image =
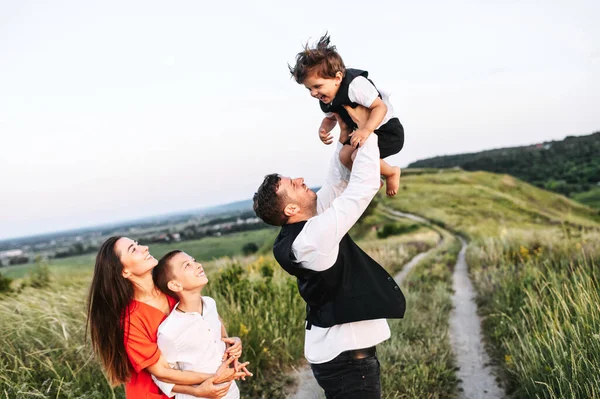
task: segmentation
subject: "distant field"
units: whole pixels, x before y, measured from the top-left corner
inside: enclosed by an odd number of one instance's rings
[[[196,240],[170,243],[158,243],[150,245],[150,251],[153,256],[159,258],[171,250],[176,249],[181,249],[202,262],[210,261],[216,258],[236,256],[242,254],[242,249],[244,245],[250,242],[256,243],[258,247],[262,246],[269,240],[274,239],[277,230],[271,228],[237,233],[219,237],[208,237]],[[79,271],[87,272],[92,270],[94,265],[95,254],[88,254],[79,256],[50,260],[49,264],[52,272],[70,271],[68,272]],[[11,266],[0,269],[1,274],[14,279],[23,277],[36,265],[32,264]]]

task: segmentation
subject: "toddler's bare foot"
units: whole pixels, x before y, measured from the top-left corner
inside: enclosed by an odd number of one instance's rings
[[[394,172],[393,174],[386,177],[386,194],[391,197],[396,195],[398,191],[399,187],[401,171],[402,170],[398,167],[393,167]]]

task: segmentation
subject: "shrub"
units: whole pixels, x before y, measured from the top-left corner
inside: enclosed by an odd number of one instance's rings
[[[8,293],[12,292],[11,283],[12,281],[13,280],[5,276],[0,273],[0,293]]]
[[[35,266],[31,272],[29,276],[28,280],[26,284],[31,287],[36,288],[44,288],[50,285],[51,278],[50,277],[50,271],[47,263],[42,257],[38,255],[35,260]]]
[[[384,239],[390,236],[395,235],[399,235],[409,233],[419,229],[419,224],[414,224],[408,225],[396,223],[388,223],[383,226],[384,227],[377,232],[377,238]]]
[[[246,256],[256,253],[259,249],[259,248],[257,244],[253,242],[248,242],[250,243],[245,244],[242,249],[243,254]]]

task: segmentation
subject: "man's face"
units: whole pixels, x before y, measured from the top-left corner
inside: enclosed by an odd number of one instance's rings
[[[304,178],[297,178],[281,177],[277,193],[286,197],[286,205],[290,203],[295,203],[303,210],[309,210],[316,213],[316,201],[317,197],[316,193],[307,187],[304,183]]]

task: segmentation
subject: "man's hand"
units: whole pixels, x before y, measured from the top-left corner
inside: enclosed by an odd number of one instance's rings
[[[211,377],[195,388],[194,396],[199,397],[205,398],[218,399],[224,397],[228,393],[232,380],[224,383],[215,383],[215,377]]]
[[[228,347],[224,353],[229,357],[240,358],[242,354],[242,343],[240,337],[228,337],[226,338],[222,338],[222,341],[225,342]],[[325,144],[330,144],[329,142]]]
[[[362,106],[358,106],[354,108],[344,105],[345,110],[346,110],[351,118],[357,125],[359,130],[364,127],[370,116],[371,110]]]
[[[367,131],[369,130],[359,128],[352,133],[350,134],[351,138],[351,145],[355,148],[356,148],[360,145],[364,144],[371,132]]]

